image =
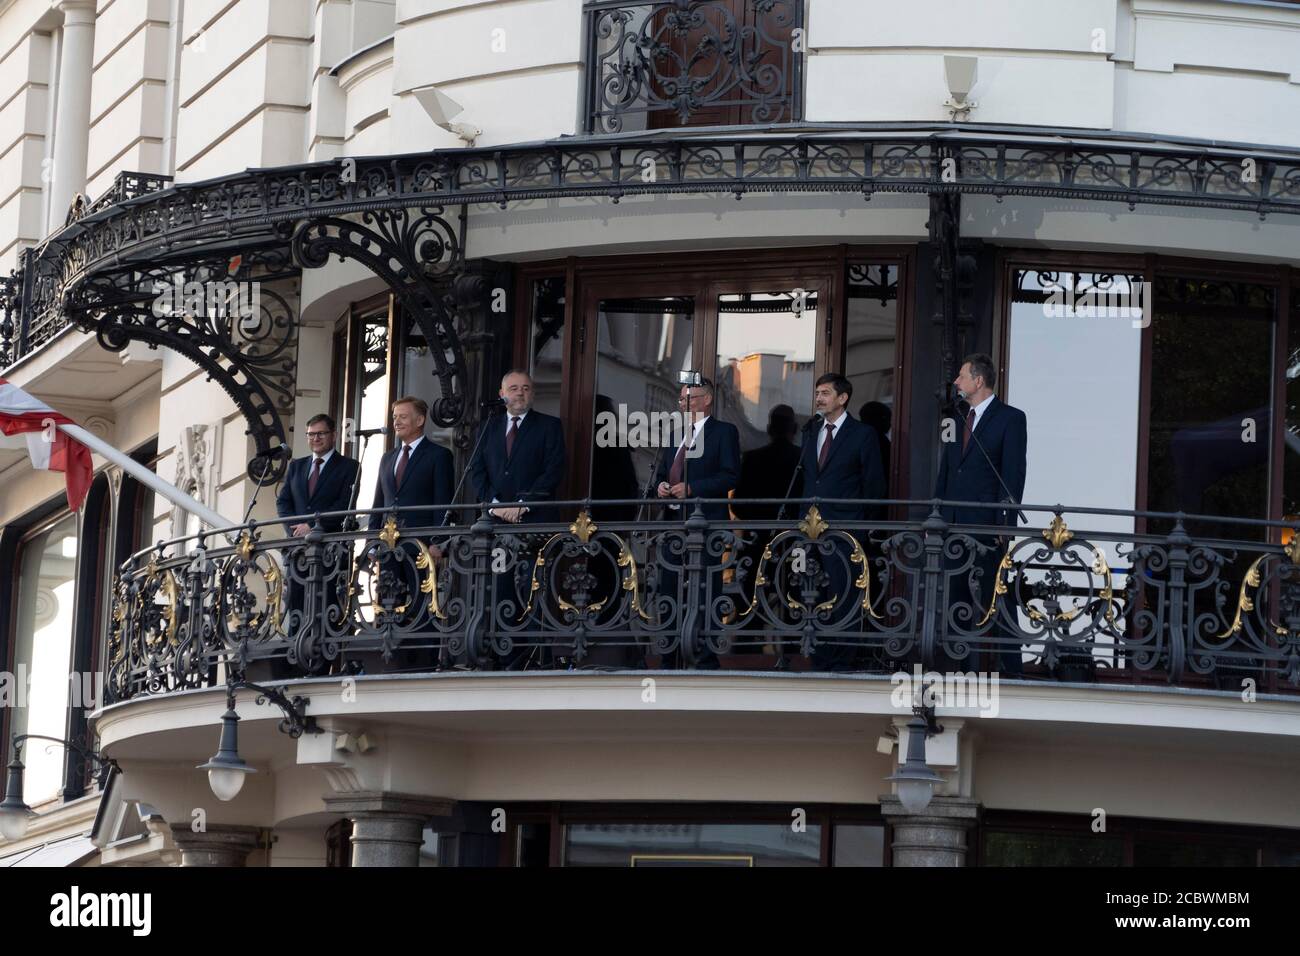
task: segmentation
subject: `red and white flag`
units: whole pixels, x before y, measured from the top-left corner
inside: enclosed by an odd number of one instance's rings
[[[72,510],[80,510],[92,481],[93,469],[90,450],[56,428],[60,424],[76,425],[73,421],[3,379],[0,379],[0,447],[26,447],[34,468],[41,470],[61,471],[65,473],[68,504]]]

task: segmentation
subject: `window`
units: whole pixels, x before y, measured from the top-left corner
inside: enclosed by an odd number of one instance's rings
[[[78,538],[76,515],[67,514],[27,537],[20,545],[18,560],[18,595],[11,672],[15,675],[18,694],[10,726],[10,734],[43,734],[63,740],[68,732],[72,689],[80,683],[72,681],[75,583]],[[64,748],[41,741],[29,741],[22,750],[26,772],[24,799],[33,807],[57,797],[64,786]]]

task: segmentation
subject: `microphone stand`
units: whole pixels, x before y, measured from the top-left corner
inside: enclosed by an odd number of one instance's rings
[[[362,431],[357,433],[360,440],[360,451],[356,458],[357,467],[349,497],[349,515],[344,519],[343,530],[350,532],[358,530],[360,525],[355,513],[361,478],[361,467],[371,433]]]
[[[657,470],[657,462],[651,461],[650,467],[646,484],[641,493],[641,502],[636,513],[634,523],[640,523],[648,500]]]
[[[454,505],[462,490],[465,482],[469,475],[481,445],[489,430],[490,425],[500,411],[505,409],[504,403],[493,402],[484,404],[492,409],[479,429],[479,434],[470,455],[469,465],[462,474],[453,494],[450,504]],[[452,508],[445,509],[440,527],[446,527],[448,522],[452,515]]]
[[[814,433],[811,423],[823,421],[822,416],[814,414],[802,428],[802,439],[800,445],[800,455],[799,462],[791,478],[785,494],[785,498],[776,517],[778,522],[784,519],[785,511],[796,481],[802,473],[804,468],[804,453],[807,448],[807,443]]]

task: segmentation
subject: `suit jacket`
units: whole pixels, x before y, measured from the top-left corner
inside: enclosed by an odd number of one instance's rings
[[[819,430],[807,433],[802,450],[803,479],[801,497],[810,498],[880,499],[886,495],[886,485],[880,451],[875,430],[845,413],[838,422],[825,468],[820,471],[817,466]],[[883,506],[859,504],[818,504],[819,511],[826,520],[868,520],[883,517]]]
[[[276,500],[277,513],[280,517],[348,510],[351,505],[351,491],[358,472],[359,464],[355,459],[344,457],[336,449],[321,470],[314,495],[307,494],[314,455],[291,460]],[[342,519],[322,519],[322,528],[327,531],[341,530]],[[286,531],[291,524],[285,523]]]
[[[774,520],[782,508],[778,505],[745,504],[744,499],[782,498],[798,493],[799,488],[790,486],[802,453],[800,447],[782,438],[747,452],[742,457],[740,473],[731,508],[741,520]],[[794,517],[794,508],[787,508],[786,517]]]
[[[689,497],[702,498],[725,498],[737,484],[741,462],[739,434],[735,425],[710,416],[705,422],[697,439],[697,456],[691,457],[689,450],[685,463],[685,479],[690,491]],[[657,497],[658,484],[667,481],[679,447],[674,445],[663,449],[651,490],[651,495]],[[703,506],[703,513],[711,521],[726,521],[730,515],[726,502]],[[671,516],[681,516],[681,511],[672,511]],[[676,499],[661,499],[667,503]]]
[[[426,437],[419,444],[409,459],[401,486],[397,486],[394,470],[401,451],[400,444],[383,456],[372,507],[377,509],[426,505],[450,505],[454,493],[453,472],[453,458],[449,451]],[[445,509],[429,508],[423,510],[397,514],[398,527],[436,527],[442,524]],[[382,527],[385,517],[381,512],[370,515],[369,528],[374,531]]]
[[[994,395],[980,416],[972,437],[963,453],[962,441],[965,425],[959,418],[955,441],[942,443],[939,471],[934,497],[956,501],[997,502],[1006,500],[1007,494],[998,478],[995,467],[1016,502],[1021,502],[1026,478],[1027,422],[1024,412],[1004,403]],[[1015,512],[945,506],[941,512],[946,521],[954,523],[1001,524],[1015,526]],[[976,443],[976,438],[988,456],[987,460]]]
[[[481,429],[477,452],[470,465],[470,479],[480,502],[490,503],[494,498],[503,503],[516,501],[535,502],[553,500],[565,474],[566,459],[562,425],[558,418],[530,409],[520,426],[511,455],[507,459],[505,447],[511,416],[495,416],[486,420]],[[532,507],[522,518],[526,523],[552,520],[548,513],[551,509]]]

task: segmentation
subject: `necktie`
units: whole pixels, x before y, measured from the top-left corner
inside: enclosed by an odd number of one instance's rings
[[[410,446],[404,444],[401,455],[398,462],[395,475],[396,484],[400,489],[409,460]]]
[[[836,426],[827,422],[825,427],[826,431],[826,436],[819,454],[818,461],[818,468],[819,472],[824,468],[830,453],[833,436]]]
[[[670,486],[680,483],[682,480],[684,468],[684,461],[687,448],[691,442],[688,438],[679,448],[670,468],[669,477],[669,482]]]
[[[511,418],[511,425],[506,436],[506,455],[508,459],[512,456],[514,444],[518,434],[519,424],[520,418],[513,416]]]
[[[308,493],[309,499],[314,496],[320,475],[322,464],[322,459],[318,457],[314,459],[312,472],[309,478],[308,487]]]
[[[976,413],[973,407],[968,410],[966,418],[966,428],[963,433],[962,448],[963,454],[966,452],[976,423]]]

